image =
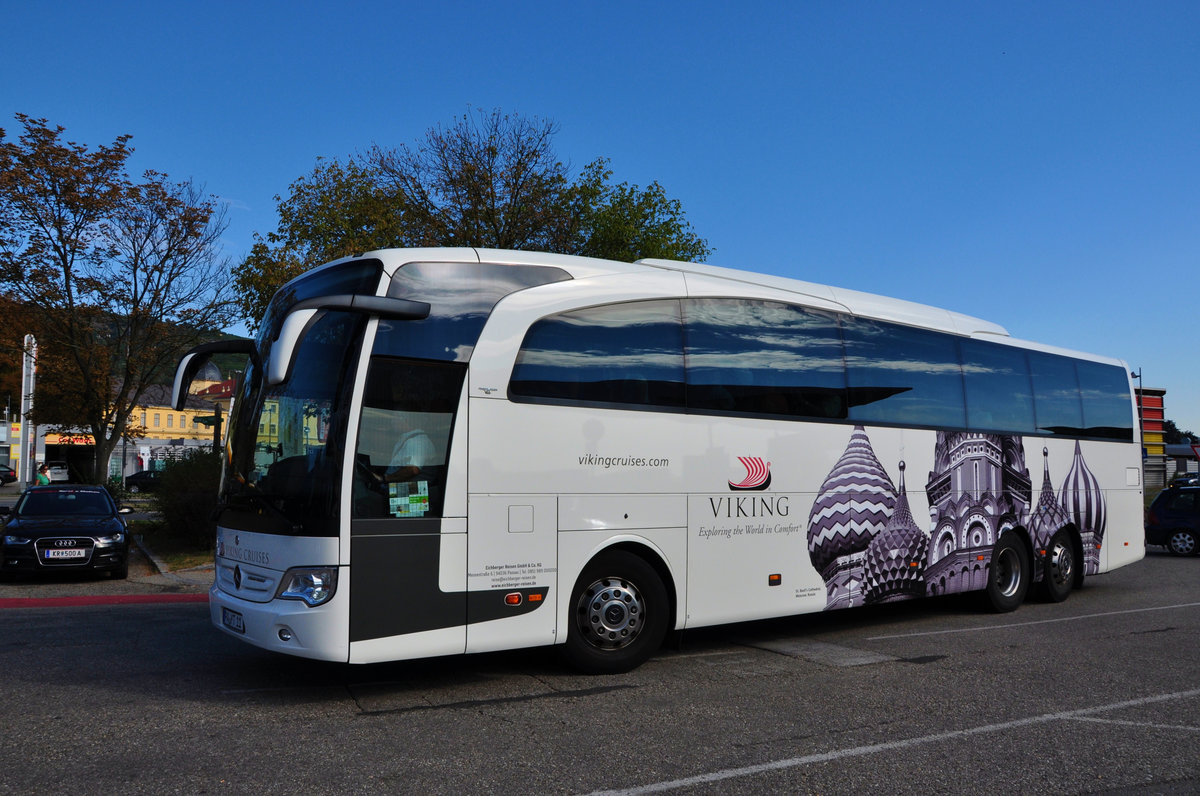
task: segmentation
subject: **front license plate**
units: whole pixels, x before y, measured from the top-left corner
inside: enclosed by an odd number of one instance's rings
[[[224,626],[238,633],[245,634],[245,629],[243,616],[238,612],[222,607],[222,622]]]
[[[76,549],[54,549],[44,551],[46,559],[61,559],[82,558],[86,557],[86,549],[74,548]]]

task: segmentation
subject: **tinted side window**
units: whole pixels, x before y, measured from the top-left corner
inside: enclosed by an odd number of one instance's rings
[[[1171,497],[1167,503],[1167,509],[1173,512],[1180,513],[1190,513],[1195,511],[1197,505],[1196,500],[1197,493],[1194,491],[1183,491]]]
[[[542,319],[529,328],[517,358],[508,391],[513,399],[543,399],[600,404],[676,407],[684,406],[684,363],[679,301],[673,300],[635,302],[576,310]]]
[[[466,371],[463,364],[403,360],[373,355],[367,376],[357,438],[352,499],[352,516],[356,518],[404,518],[441,517],[451,434]]]
[[[1024,350],[978,340],[964,339],[961,343],[966,391],[967,420],[969,428],[973,430],[1028,434],[1036,433],[1033,396],[1027,355]]]
[[[1029,353],[1035,396],[1035,409],[1038,431],[1042,433],[1069,435],[1079,433],[1083,426],[1082,408],[1074,360],[1059,356],[1038,352]]]
[[[1079,360],[1077,368],[1082,400],[1084,433],[1091,436],[1127,440],[1132,440],[1134,418],[1128,378],[1124,368]]]
[[[841,339],[836,317],[775,302],[728,299],[697,299],[684,302],[687,378],[687,406],[692,410],[839,419],[846,417],[845,378]]]
[[[481,263],[408,263],[393,274],[387,296],[429,302],[431,309],[427,319],[399,321],[381,320],[376,347],[377,352],[406,357],[467,362],[481,331],[495,304],[508,294],[531,287],[571,279],[567,273],[558,268],[538,266],[516,266]]]
[[[850,420],[862,423],[876,422],[946,428],[965,428],[963,378],[959,360],[958,339],[948,335],[866,319],[846,318],[844,327]]]

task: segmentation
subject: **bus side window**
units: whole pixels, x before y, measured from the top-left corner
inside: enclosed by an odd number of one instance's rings
[[[446,472],[452,429],[466,370],[465,365],[457,363],[420,361],[374,356],[369,367],[358,429],[352,504],[354,516],[360,518],[413,518],[441,516]]]
[[[677,300],[653,300],[622,303],[567,312],[539,320],[527,331],[509,383],[509,396],[515,400],[528,399],[615,406],[682,407],[684,374],[682,336],[679,305]]]
[[[840,419],[846,418],[844,357],[837,318],[833,315],[777,302],[747,299],[705,298],[684,301],[687,377],[687,404],[690,411],[781,417]]]
[[[1036,421],[1039,433],[1048,434],[1073,435],[1079,433],[1083,427],[1083,418],[1078,379],[1074,360],[1041,352],[1029,352],[1035,398]]]
[[[957,338],[937,332],[862,318],[847,318],[843,326],[846,353],[850,419],[860,423],[876,422],[944,428],[966,428],[963,376]]]
[[[1131,441],[1133,437],[1134,411],[1131,399],[1128,379],[1124,368],[1086,361],[1076,361],[1077,370],[1083,407],[1083,422],[1087,435]]]
[[[1037,433],[1034,415],[1034,404],[1028,359],[1024,350],[986,341],[967,339],[961,342],[966,391],[967,425],[971,430],[1029,434]]]

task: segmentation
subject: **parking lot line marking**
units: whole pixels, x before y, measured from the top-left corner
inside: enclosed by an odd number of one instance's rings
[[[1191,732],[1200,732],[1200,727],[1183,725],[1172,725],[1147,722],[1141,722],[1125,720],[1105,719],[1096,717],[1081,716],[1071,719],[1077,721],[1106,724],[1112,724],[1155,729],[1180,730]]]
[[[971,627],[867,637],[864,641],[875,641],[964,633],[979,632],[1073,621],[1085,619],[1177,609],[1200,607],[1200,602],[1106,612],[1048,619]]]
[[[654,783],[629,788],[593,792],[590,796],[634,796],[714,783],[735,778],[799,767],[814,763],[823,763],[950,740],[954,740],[1055,721],[1075,719],[1099,713],[1159,703],[1200,697],[1200,688],[1185,691],[1161,694],[1086,708],[1039,715],[966,729],[948,731],[914,738],[835,750],[749,766],[721,770],[679,779]]]

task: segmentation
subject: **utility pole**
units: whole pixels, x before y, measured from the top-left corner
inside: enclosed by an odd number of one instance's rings
[[[24,338],[24,345],[22,373],[21,407],[20,412],[21,423],[20,470],[18,474],[18,484],[23,486],[34,481],[36,477],[36,429],[29,418],[33,408],[33,400],[36,378],[37,344],[33,334],[27,334]]]
[[[1136,393],[1137,397],[1137,409],[1139,428],[1139,440],[1142,450],[1142,456],[1144,462],[1147,457],[1147,451],[1144,438],[1144,420],[1143,422],[1144,411],[1143,402],[1145,399],[1143,391],[1142,374],[1140,366],[1137,371],[1130,373],[1131,378],[1137,379],[1138,385]]]

